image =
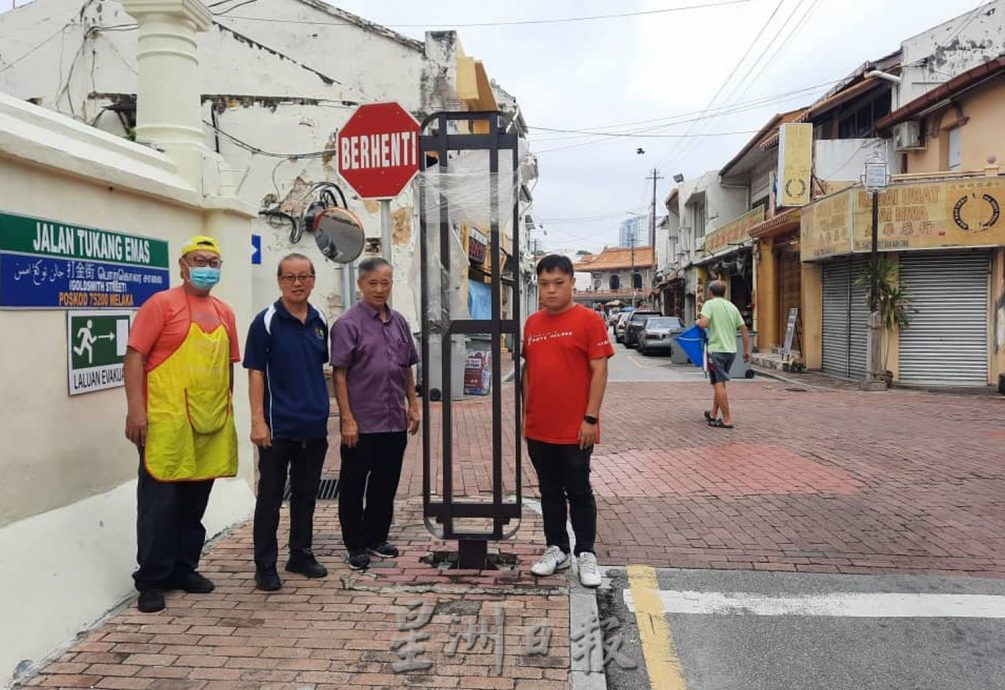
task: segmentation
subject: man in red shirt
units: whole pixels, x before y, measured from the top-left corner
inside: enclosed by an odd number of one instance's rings
[[[578,560],[580,580],[584,586],[595,587],[601,583],[594,548],[596,529],[596,504],[589,479],[591,453],[600,436],[599,415],[607,380],[607,359],[614,354],[603,319],[598,313],[573,302],[574,272],[571,260],[561,255],[548,255],[540,260],[536,269],[542,310],[530,316],[525,325],[523,344],[525,367],[522,380],[525,436],[531,461],[538,475],[547,548],[530,570],[534,575],[545,576],[570,566],[570,546],[566,526],[568,510],[576,540],[575,553]]]

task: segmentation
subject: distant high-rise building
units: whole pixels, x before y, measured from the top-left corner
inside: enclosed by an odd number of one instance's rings
[[[646,216],[634,216],[631,218],[627,219],[620,224],[619,229],[619,247],[644,246],[649,244],[649,236],[648,232],[649,218]]]

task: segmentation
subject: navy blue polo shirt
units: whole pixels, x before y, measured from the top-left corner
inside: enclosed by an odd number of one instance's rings
[[[326,438],[329,413],[329,397],[322,366],[329,358],[327,323],[318,310],[309,304],[307,320],[302,323],[279,300],[255,317],[248,332],[243,363],[244,368],[265,372],[264,412],[273,439],[307,439]]]

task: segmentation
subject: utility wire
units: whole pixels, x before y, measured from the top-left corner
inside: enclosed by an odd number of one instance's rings
[[[528,126],[529,130],[558,133],[554,136],[535,137],[536,142],[546,141],[554,143],[597,136],[611,137],[640,135],[644,133],[681,125],[704,119],[716,118],[756,109],[777,101],[782,102],[831,84],[838,83],[838,79],[778,96],[758,99],[744,104],[720,108],[710,112],[703,117],[680,119],[674,122],[666,121],[662,124],[627,129],[623,132],[608,132],[599,127],[595,127],[579,129],[569,128],[556,128],[536,126]],[[676,116],[668,116],[665,120],[675,117],[683,118],[687,113]],[[658,122],[664,118],[648,120],[648,122]]]
[[[73,22],[68,22],[17,58],[0,68],[0,73],[1,73],[13,67],[20,62],[41,48],[58,35],[75,23]]]
[[[420,24],[383,24],[382,26],[390,28],[424,28],[432,26],[448,26],[452,28],[476,28],[481,27],[538,25],[592,21],[664,14],[692,10],[721,7],[747,3],[751,0],[728,0],[717,3],[706,3],[652,10],[599,15],[564,17],[543,19],[464,23],[443,23],[427,22]],[[358,23],[347,20],[343,21],[324,21],[282,20],[273,18],[233,15],[229,18],[262,22],[300,24],[315,26],[354,26]]]
[[[731,81],[759,41],[761,37],[781,8],[785,0],[780,0],[732,70],[709,101],[704,110],[709,110]],[[689,140],[685,140],[683,144],[675,146],[662,156],[655,167],[659,168],[672,157],[672,161],[675,165],[688,149]],[[693,129],[693,125],[689,128],[688,133]]]
[[[750,87],[754,82],[748,79],[766,56],[782,35],[788,25],[797,14],[804,4],[806,0],[798,0],[790,12],[760,53],[757,58],[749,67],[745,73],[735,85],[727,99],[735,97],[740,98]]]
[[[784,39],[774,51],[765,63],[740,94],[741,97],[749,90],[750,86],[757,82],[768,67],[773,62],[777,55],[781,53],[788,44],[791,39],[800,31],[820,4],[821,0],[813,0],[812,3],[793,29]],[[839,80],[832,83],[838,83]]]
[[[294,153],[278,153],[265,150],[244,141],[214,126],[211,121],[203,120],[203,124],[241,148],[255,154],[270,157],[287,159],[318,158],[336,155],[337,149],[327,149],[319,151]]]

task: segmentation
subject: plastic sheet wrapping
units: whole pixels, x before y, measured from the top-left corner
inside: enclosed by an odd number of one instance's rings
[[[482,514],[459,516],[448,508],[446,522],[426,521],[430,530],[447,529],[454,535],[486,535],[502,527],[492,515],[493,497],[498,492],[504,504],[518,504],[520,440],[513,412],[518,382],[505,378],[515,365],[505,348],[512,347],[512,334],[499,335],[504,321],[511,323],[518,301],[513,243],[520,187],[512,149],[495,148],[500,172],[492,173],[489,150],[451,150],[443,167],[436,165],[418,175],[414,185],[421,230],[413,235],[412,251],[417,269],[411,278],[422,298],[418,308],[424,336],[423,377],[425,404],[424,456],[428,496],[433,502],[483,504]],[[507,523],[501,538],[507,538],[519,525],[519,518]],[[495,273],[501,279],[493,286],[488,277]],[[493,234],[498,244],[498,254],[492,251]],[[491,489],[486,484],[486,477],[492,477]],[[452,404],[464,398],[465,405]]]
[[[441,172],[438,166],[420,173],[416,181],[422,211],[426,221],[425,233],[418,233],[415,241],[425,243],[427,305],[425,312],[417,308],[430,334],[444,333],[449,320],[470,319],[464,278],[469,262],[465,235],[475,229],[489,239],[493,225],[498,227],[500,248],[510,254],[513,234],[513,202],[518,190],[518,181],[511,171],[500,173],[488,173],[488,154],[484,152],[467,152],[451,157],[449,172]],[[449,256],[444,256],[441,245],[441,235],[444,219],[449,233]],[[412,279],[417,284],[420,276],[415,274]]]

